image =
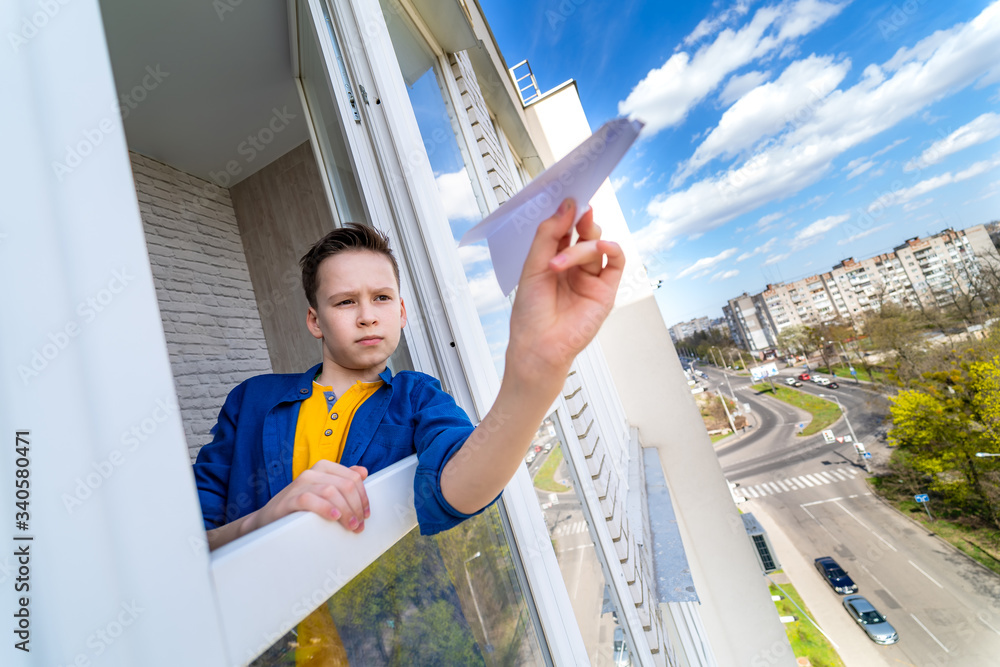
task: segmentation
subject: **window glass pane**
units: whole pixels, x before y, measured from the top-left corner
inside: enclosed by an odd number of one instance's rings
[[[252,664],[258,667],[282,665],[438,665],[537,665],[546,664],[519,588],[509,546],[504,539],[498,509],[494,505],[486,512],[436,537],[421,537],[416,528],[270,648]]]
[[[326,175],[332,189],[338,226],[348,222],[361,222],[370,224],[346,142],[343,123],[330,82],[342,84],[346,77],[329,15],[324,2],[324,23],[317,27],[329,35],[337,53],[336,65],[328,72],[314,28],[304,7],[298,12],[299,20],[298,39],[300,74],[309,114],[313,122]],[[407,345],[407,333],[405,329],[399,345],[388,361],[389,367],[395,372],[414,369]],[[406,271],[402,265],[399,270]]]
[[[592,664],[621,664],[612,662],[616,642],[620,642],[618,654],[623,654],[624,636],[620,629],[597,552],[583,510],[582,495],[573,481],[568,462],[564,460],[565,435],[557,415],[554,411],[539,427],[526,458],[526,463],[542,509],[559,565],[586,648]]]
[[[385,0],[381,0],[381,5],[426,151],[428,155],[449,226],[456,244],[464,233],[488,214],[481,188],[489,185],[479,184],[468,166],[456,133],[458,122],[444,92],[443,73],[427,45],[405,14]],[[499,373],[503,374],[504,356],[509,337],[510,300],[503,295],[496,281],[485,241],[458,250],[490,348],[492,357]]]

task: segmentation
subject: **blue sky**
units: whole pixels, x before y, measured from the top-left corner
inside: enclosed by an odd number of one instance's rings
[[[612,181],[652,277],[665,280],[656,295],[668,325],[702,315],[719,318],[726,298],[827,270],[845,257],[861,258],[888,251],[907,238],[1000,220],[1000,2],[833,2],[822,0],[664,3],[657,1],[544,0],[533,3],[479,0],[509,65],[529,59],[542,92],[575,78],[592,128],[618,115],[633,115],[648,123],[643,137],[613,174]]]

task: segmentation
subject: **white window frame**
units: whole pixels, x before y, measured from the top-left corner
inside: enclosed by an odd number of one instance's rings
[[[387,171],[386,188],[397,212],[396,219],[405,242],[423,249],[429,262],[412,267],[425,287],[423,295],[437,294],[441,308],[434,311],[451,330],[460,368],[449,367],[441,370],[452,373],[450,382],[468,387],[472,402],[464,406],[471,413],[484,417],[496,397],[500,382],[451,233],[444,210],[380,6],[377,0],[330,0],[352,74],[361,78],[372,99],[374,93],[382,102],[377,106],[359,104],[379,164]],[[574,616],[565,612],[572,608],[527,469],[520,468],[504,491],[502,500],[515,540],[514,545],[529,583],[526,599],[534,602],[553,664],[580,665],[589,663],[580,631]],[[429,291],[436,281],[439,290]],[[450,77],[450,66],[443,74]]]

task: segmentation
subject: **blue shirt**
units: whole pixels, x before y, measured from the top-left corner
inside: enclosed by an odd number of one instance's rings
[[[299,404],[311,394],[313,380],[321,365],[301,374],[272,374],[253,377],[240,384],[228,395],[213,431],[213,441],[201,448],[193,467],[206,529],[217,528],[261,508],[292,481],[292,457]],[[385,384],[360,406],[352,422],[340,463],[345,466],[361,465],[373,473],[415,453],[419,456],[414,485],[416,512],[422,535],[439,533],[482,511],[467,515],[451,507],[442,494],[440,480],[445,465],[475,429],[466,414],[441,387],[437,379],[420,372],[402,371],[394,376],[388,368],[379,375]]]

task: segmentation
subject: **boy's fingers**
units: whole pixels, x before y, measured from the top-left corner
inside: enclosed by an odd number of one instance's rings
[[[575,202],[569,198],[561,203],[559,208],[554,215],[541,223],[536,232],[523,268],[522,275],[532,275],[546,271],[551,258],[557,255],[559,246],[563,239],[570,231],[576,208]]]
[[[576,226],[577,231],[581,240],[596,240],[601,237],[602,229],[593,220],[593,209],[589,208],[581,217]]]
[[[566,249],[550,261],[551,269],[558,271],[564,271],[572,267],[577,266],[584,268],[593,275],[597,275],[601,272],[605,252],[601,245],[609,243],[605,241],[589,240],[591,241],[581,241]]]

